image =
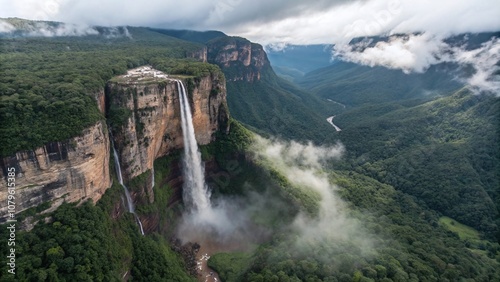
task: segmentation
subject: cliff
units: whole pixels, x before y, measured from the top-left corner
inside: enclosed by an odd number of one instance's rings
[[[174,79],[182,79],[187,89],[193,115],[193,121],[197,142],[203,145],[214,141],[217,131],[227,132],[229,115],[226,103],[226,91],[224,77],[218,73],[213,73],[200,77],[170,77],[150,67],[143,67],[131,71],[108,82],[106,89],[92,94],[101,112],[105,113],[113,130],[115,143],[119,154],[124,180],[128,181],[137,176],[152,169],[154,160],[183,147],[183,142],[177,84]],[[110,137],[105,121],[101,121],[83,131],[81,135],[64,141],[49,143],[42,147],[27,151],[22,151],[0,160],[0,221],[5,221],[7,214],[7,198],[8,194],[7,169],[13,166],[16,170],[16,214],[49,201],[54,209],[64,202],[76,202],[91,198],[95,203],[111,185],[109,166],[110,156]],[[150,182],[136,195],[137,191],[132,193],[133,201],[154,202],[154,196]]]
[[[52,207],[57,207],[64,201],[73,202],[86,199],[99,200],[104,192],[111,185],[109,171],[109,140],[106,126],[103,122],[99,122],[85,130],[80,136],[61,142],[53,142],[33,150],[17,152],[14,156],[4,158],[0,163],[1,168],[0,177],[4,180],[7,173],[7,168],[14,167],[17,173],[15,180],[16,186],[15,201],[17,213],[45,202],[51,201]],[[0,213],[4,221],[7,214],[7,181],[0,181]]]
[[[209,63],[217,64],[224,72],[227,80],[230,81],[244,81],[251,82],[260,80],[264,72],[271,69],[269,60],[262,46],[251,42],[246,39],[238,37],[231,37],[227,36],[212,40],[207,43],[207,59]]]
[[[182,79],[187,89],[193,115],[193,123],[198,144],[202,145],[207,144],[215,140],[215,134],[218,130],[227,131],[229,114],[227,110],[225,82],[222,76],[213,74],[199,78],[182,78],[170,77],[150,67],[142,67],[131,71],[126,75],[117,77],[110,81],[106,88],[111,115],[118,109],[125,109],[127,115],[121,119],[110,116],[110,120],[120,124],[112,124],[114,138],[121,162],[123,176],[125,181],[129,180],[151,169],[156,158],[166,155],[172,151],[183,147],[183,142],[178,89],[174,79]]]
[[[208,47],[204,46],[198,50],[187,54],[187,57],[195,59],[201,62],[207,62],[207,48]]]

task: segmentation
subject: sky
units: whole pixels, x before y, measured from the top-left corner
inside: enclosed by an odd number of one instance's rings
[[[230,35],[237,35],[265,45],[273,43],[289,44],[340,43],[347,41],[353,37],[395,33],[426,32],[438,35],[447,35],[467,32],[496,31],[500,30],[500,1],[496,0],[432,0],[315,0],[254,0],[250,1],[236,0],[209,1],[205,0],[151,0],[146,3],[142,1],[104,0],[49,0],[45,1],[33,0],[0,0],[0,17],[17,17],[41,20],[53,20],[79,24],[112,26],[121,25],[146,26],[182,29],[209,30],[213,29],[220,30]]]

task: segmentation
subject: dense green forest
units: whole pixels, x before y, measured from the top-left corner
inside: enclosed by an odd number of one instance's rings
[[[458,222],[443,223],[439,213],[429,209],[418,199],[371,178],[350,170],[338,170],[328,173],[330,181],[340,187],[336,194],[348,204],[347,217],[359,225],[360,238],[370,240],[368,245],[346,238],[329,237],[308,241],[306,245],[299,244],[302,235],[291,227],[298,213],[306,207],[300,193],[289,194],[290,189],[297,189],[285,178],[239,156],[251,143],[252,134],[236,122],[231,120],[231,134],[219,136],[220,140],[201,149],[206,160],[214,159],[225,170],[229,170],[230,162],[236,160],[242,170],[230,177],[230,185],[212,186],[216,197],[256,198],[250,194],[257,192],[264,196],[262,208],[253,212],[258,224],[273,231],[273,236],[254,250],[215,254],[209,261],[209,265],[218,272],[223,281],[428,281],[454,281],[460,278],[467,278],[471,281],[493,281],[499,278],[500,248],[498,244],[483,239],[476,233],[463,237],[453,226],[460,227]],[[141,237],[132,215],[126,213],[116,217],[116,209],[120,202],[121,187],[115,184],[95,206],[87,202],[77,207],[73,204],[65,204],[51,214],[34,216],[41,221],[29,232],[17,232],[18,280],[7,281],[116,281],[124,275],[136,281],[191,281],[184,260],[176,253],[167,239],[173,228],[162,229]],[[139,204],[137,211],[141,216],[152,216],[159,213],[165,222],[174,222],[179,208],[167,206],[172,190],[162,181],[173,163],[181,155],[175,154],[155,161],[155,204]],[[133,190],[147,181],[149,171],[130,182],[128,186]],[[2,251],[7,245],[5,241],[7,229],[2,228]],[[2,266],[4,274],[7,266]]]
[[[461,278],[473,281],[494,281],[500,278],[498,270],[499,262],[499,245],[478,238],[462,240],[445,226],[439,224],[439,215],[422,207],[416,199],[401,192],[396,191],[393,187],[353,172],[340,171],[332,174],[331,179],[342,187],[339,192],[341,197],[348,201],[353,210],[351,215],[362,222],[368,232],[375,237],[370,250],[360,250],[359,246],[349,240],[334,240],[314,241],[303,247],[297,247],[296,241],[300,240],[300,235],[291,235],[288,229],[276,235],[272,241],[259,247],[253,254],[237,253],[229,254],[225,253],[215,255],[209,262],[224,281],[456,281]]]
[[[8,266],[4,263],[1,267],[0,281],[121,281],[125,277],[130,277],[135,281],[196,281],[188,274],[184,262],[179,255],[172,250],[166,238],[155,233],[149,236],[141,236],[131,214],[124,214],[119,218],[112,217],[114,206],[120,205],[120,197],[123,189],[115,178],[114,184],[95,206],[90,202],[86,202],[78,206],[74,204],[64,204],[51,214],[36,216],[37,223],[31,231],[17,231],[16,238],[16,276],[7,275]],[[1,228],[1,253],[7,253],[7,244],[8,232],[7,228]]]
[[[438,65],[421,74],[405,74],[399,71],[376,67],[359,66],[351,63],[337,62],[330,66],[310,72],[297,82],[302,86],[309,88],[313,94],[331,103],[332,114],[336,114],[335,123],[343,130],[335,137],[347,146],[347,158],[342,167],[356,171],[390,185],[425,202],[428,207],[478,229],[488,238],[495,238],[499,233],[499,174],[500,148],[498,144],[499,110],[498,98],[487,95],[474,95],[446,72],[452,68],[448,65]],[[343,103],[345,108],[339,108],[339,104],[331,101]]]
[[[122,34],[118,36],[109,38],[102,34],[79,37],[62,37],[46,38],[40,37],[0,38],[0,119],[3,121],[0,126],[0,156],[7,156],[17,151],[35,148],[49,142],[63,140],[78,135],[85,128],[104,118],[99,112],[93,96],[104,91],[105,83],[114,76],[126,73],[127,69],[147,64],[151,64],[163,71],[171,73],[180,73],[198,76],[214,71],[215,66],[201,63],[186,58],[200,49],[201,45],[180,40],[143,28],[128,27],[129,38]]]
[[[499,175],[499,157],[498,122],[499,102],[496,98],[484,96],[475,96],[465,89],[450,96],[412,107],[407,107],[396,104],[362,108],[341,114],[334,121],[343,128],[340,139],[346,144],[351,164],[350,168],[383,182],[391,185],[404,192],[417,197],[425,202],[429,207],[483,232],[485,236],[493,238],[498,231]],[[378,110],[383,110],[380,114],[372,115]],[[362,137],[366,142],[357,142]]]

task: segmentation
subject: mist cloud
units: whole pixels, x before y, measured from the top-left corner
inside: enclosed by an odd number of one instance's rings
[[[46,37],[69,36],[75,36],[96,35],[100,33],[93,28],[89,26],[84,25],[68,24],[60,24],[56,26],[51,26],[44,23],[35,23],[32,29],[26,30],[28,36],[42,36]]]
[[[416,72],[421,73],[425,72],[430,66],[442,63],[455,63],[463,67],[473,67],[474,73],[470,76],[458,78],[471,86],[473,90],[480,92],[491,92],[500,93],[500,80],[498,74],[500,68],[498,64],[500,61],[500,39],[496,38],[491,39],[475,49],[469,50],[464,46],[455,46],[445,42],[443,37],[423,33],[403,36],[393,36],[385,41],[380,41],[374,44],[370,38],[354,44],[339,44],[334,46],[333,53],[334,58],[359,64],[371,66],[381,66],[392,69],[400,69],[406,73]]]
[[[280,230],[289,230],[293,243],[294,252],[305,254],[312,248],[328,248],[315,258],[327,261],[334,252],[339,252],[339,246],[351,246],[349,250],[356,251],[362,256],[373,251],[372,237],[362,226],[360,222],[349,215],[349,210],[341,199],[334,193],[339,188],[331,183],[324,169],[330,162],[340,158],[346,149],[340,144],[333,146],[316,146],[311,143],[303,144],[294,141],[284,142],[256,137],[250,151],[255,161],[270,169],[275,170],[287,179],[294,189],[300,189],[306,194],[312,194],[318,208],[316,213],[312,214],[305,208],[301,209],[295,216],[282,223]],[[208,213],[185,213],[177,228],[177,236],[185,243],[189,241],[198,242],[203,246],[210,245],[227,250],[248,250],[255,244],[269,239],[276,230],[277,226],[265,226],[255,222],[255,218],[266,221],[265,217],[290,209],[290,199],[284,200],[265,189],[264,193],[248,192],[244,197],[236,196],[220,196],[212,200],[212,210]],[[284,191],[290,187],[284,187]],[[246,189],[252,190],[250,186]]]
[[[16,28],[12,25],[9,23],[5,21],[0,20],[0,33],[9,33],[15,30]]]
[[[447,45],[440,40],[426,34],[392,37],[386,42],[384,41],[378,42],[373,46],[369,46],[373,43],[371,39],[365,40],[359,43],[353,44],[341,44],[335,45],[333,53],[336,58],[364,65],[372,66],[382,66],[393,69],[402,69],[405,73],[416,72],[422,73],[427,70],[432,64],[437,64],[441,59],[440,57],[449,49]]]
[[[0,34],[9,37],[23,36],[28,37],[54,37],[77,36],[100,35],[107,38],[113,38],[126,37],[132,39],[132,36],[127,27],[123,26],[117,27],[95,27],[84,24],[71,24],[55,22],[54,23],[50,23],[42,21],[18,22],[14,20],[12,24],[7,21],[0,20]]]
[[[344,151],[344,147],[339,144],[332,147],[315,146],[310,143],[305,145],[295,142],[272,141],[258,137],[254,147],[257,157],[269,164],[287,178],[292,185],[311,191],[319,195],[319,208],[318,213],[315,217],[305,212],[300,212],[292,224],[292,229],[299,234],[295,242],[295,247],[304,250],[313,246],[332,245],[332,243],[353,244],[359,248],[360,252],[372,250],[372,241],[369,234],[363,229],[359,221],[349,216],[345,203],[334,193],[338,187],[330,183],[328,176],[323,170],[327,162],[340,158]],[[328,251],[323,256],[328,257]]]
[[[79,24],[67,24],[65,23],[49,24],[45,22],[40,22],[36,21],[27,23],[17,24],[12,24],[6,21],[0,20],[0,33],[9,34],[15,33],[16,35],[29,36],[47,37],[70,36],[75,36],[96,35],[100,33],[94,28],[87,25]]]

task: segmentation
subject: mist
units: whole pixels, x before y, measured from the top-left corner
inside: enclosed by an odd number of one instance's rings
[[[31,37],[52,37],[73,36],[77,36],[98,35],[99,33],[95,28],[87,25],[81,24],[73,24],[61,23],[49,24],[46,22],[37,22],[35,21],[24,24],[24,23],[20,26],[15,25],[10,23],[6,21],[0,20],[0,33],[10,34],[17,33],[16,35],[19,35]]]
[[[372,39],[367,39],[354,44],[336,44],[333,49],[333,58],[368,66],[381,66],[392,69],[399,69],[406,73],[424,73],[430,66],[445,63],[453,63],[459,65],[463,69],[472,67],[472,74],[462,73],[457,79],[468,84],[475,93],[485,92],[494,93],[500,96],[500,78],[498,74],[500,67],[498,63],[500,59],[500,39],[495,37],[473,49],[468,49],[465,45],[446,43],[446,38],[425,33],[402,36],[392,36],[385,40],[373,44]]]
[[[297,189],[303,189],[307,192],[312,192],[317,195],[318,207],[318,212],[314,215],[302,209],[295,218],[290,226],[293,233],[297,234],[294,245],[295,251],[299,253],[307,253],[320,247],[324,250],[320,253],[308,254],[328,262],[339,250],[336,246],[344,245],[356,246],[359,255],[368,256],[373,252],[373,246],[372,235],[362,227],[362,223],[351,215],[345,203],[336,193],[340,188],[332,184],[326,169],[327,163],[340,159],[345,150],[341,143],[330,147],[316,146],[311,143],[303,144],[292,141],[288,142],[257,138],[254,147],[254,152],[259,159],[275,169],[281,174]]]
[[[78,36],[86,36],[97,35],[102,36],[108,39],[115,38],[121,38],[125,37],[131,39],[133,38],[131,34],[126,26],[112,27],[100,27],[90,26],[83,24],[76,24],[62,23],[58,22],[54,23],[32,21],[30,22],[16,23],[12,24],[7,21],[0,19],[0,35],[8,37],[15,37],[19,36],[28,37],[55,37]]]
[[[176,236],[180,239],[183,244],[189,242],[197,242],[203,246],[206,245],[217,246],[217,249],[227,251],[243,250],[248,251],[253,245],[258,243],[270,236],[271,232],[269,228],[263,226],[259,226],[253,222],[252,217],[259,209],[263,209],[269,203],[264,195],[260,195],[253,193],[249,193],[246,197],[238,196],[224,196],[212,200],[212,208],[206,213],[184,212],[176,232]]]
[[[291,201],[272,192],[271,184],[260,192],[249,183],[244,183],[244,195],[222,195],[212,199],[212,210],[207,213],[185,212],[178,226],[176,234],[182,243],[197,242],[213,251],[252,251],[255,246],[271,239],[276,232],[284,232],[293,238],[293,251],[302,254],[306,254],[316,247],[325,247],[322,253],[313,255],[318,259],[329,260],[339,249],[331,246],[347,245],[356,247],[358,254],[367,256],[373,252],[372,236],[363,227],[359,220],[351,216],[349,210],[344,202],[335,192],[340,188],[332,183],[325,169],[328,163],[340,159],[345,150],[342,144],[328,147],[316,146],[311,143],[303,144],[294,141],[288,142],[267,139],[257,136],[250,149],[250,154],[253,161],[267,169],[274,170],[286,178],[291,187],[282,187],[278,194],[287,194],[286,189],[298,189],[301,195],[310,196],[315,202],[316,211],[312,212],[299,204],[298,209],[290,214]],[[278,214],[284,211],[292,216],[286,218]]]

